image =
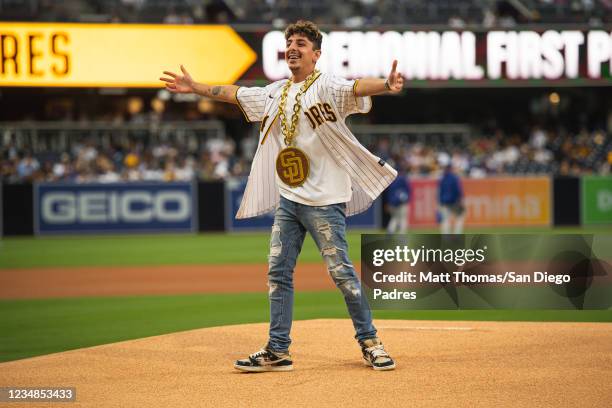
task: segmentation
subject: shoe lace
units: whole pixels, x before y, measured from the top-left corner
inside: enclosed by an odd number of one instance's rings
[[[367,352],[370,353],[373,358],[376,359],[380,357],[389,357],[388,353],[384,350],[384,346],[381,344],[366,349]]]
[[[250,358],[253,359],[257,359],[257,358],[267,354],[269,352],[265,349],[261,349],[261,350],[257,352],[250,355]]]

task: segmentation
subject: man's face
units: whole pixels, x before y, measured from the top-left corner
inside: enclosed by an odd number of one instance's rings
[[[312,71],[318,59],[322,51],[313,49],[314,44],[305,36],[301,34],[294,34],[287,39],[286,46],[285,59],[291,72],[303,70]]]

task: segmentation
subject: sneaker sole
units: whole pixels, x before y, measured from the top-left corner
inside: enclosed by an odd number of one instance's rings
[[[368,361],[364,359],[364,361],[363,359],[365,365],[370,367],[374,370],[379,371],[385,371],[394,370],[396,367],[395,363],[392,365],[381,367],[377,367],[372,364]]]
[[[240,371],[249,372],[272,372],[293,371],[293,365],[285,366],[270,366],[272,365],[264,366],[241,366],[234,364],[234,368]]]

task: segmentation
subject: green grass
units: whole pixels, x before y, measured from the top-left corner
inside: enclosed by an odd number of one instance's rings
[[[267,294],[263,293],[248,294],[215,294],[180,296],[154,296],[29,300],[0,300],[0,361],[8,361],[102,344],[205,327],[260,322],[268,322]],[[382,311],[374,311],[374,317],[378,319],[531,321],[571,321],[612,322],[612,311],[574,311],[486,310],[458,311]],[[296,293],[295,302],[295,319],[332,318],[348,318],[342,297],[337,291]]]
[[[267,263],[269,233],[244,233],[238,234],[218,233],[216,234],[182,235],[133,235],[111,236],[83,236],[28,238],[8,238],[0,241],[0,268],[60,267],[67,266],[127,266],[150,265],[211,264],[242,263]],[[475,233],[612,233],[612,227],[591,227],[558,229],[542,228],[486,229],[475,229],[466,231]],[[321,258],[311,237],[307,237],[300,259],[301,262],[319,262]],[[347,238],[352,258],[355,262],[360,259],[360,231],[349,232]],[[419,230],[419,233],[437,232],[434,230]]]
[[[266,293],[251,294],[211,294],[180,296],[159,296],[26,300],[0,300],[0,362],[108,343],[204,327],[268,321],[268,307]],[[13,238],[0,240],[0,269],[40,267],[162,265],[238,263],[266,263],[269,233],[219,234],[187,235],[73,236],[69,237]],[[585,321],[612,322],[612,311],[533,311],[525,310],[423,311],[392,311],[374,311],[374,318],[452,320],[547,321]],[[345,306],[338,291],[296,293],[295,319],[328,318],[347,318]],[[610,226],[566,229],[533,228],[469,230],[474,233],[612,233]],[[309,236],[300,257],[300,262],[320,262],[320,254]],[[360,258],[360,232],[351,232],[347,237],[351,251],[351,257],[356,263]],[[433,230],[422,230],[418,233],[437,232]]]

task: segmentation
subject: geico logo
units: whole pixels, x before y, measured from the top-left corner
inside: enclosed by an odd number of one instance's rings
[[[136,223],[141,223],[153,221],[174,222],[187,220],[190,215],[190,197],[186,192],[180,191],[149,192],[145,191],[133,191],[129,192],[52,192],[43,195],[41,206],[41,215],[44,222],[52,224],[87,223],[121,222]]]

